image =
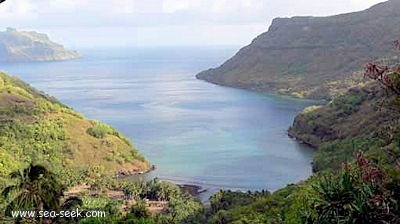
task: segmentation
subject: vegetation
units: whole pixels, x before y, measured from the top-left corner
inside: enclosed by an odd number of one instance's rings
[[[107,125],[86,120],[80,115],[51,97],[33,88],[17,78],[0,73],[0,189],[4,194],[0,201],[0,219],[5,215],[4,211],[8,211],[15,206],[19,207],[54,208],[55,204],[48,204],[57,200],[46,198],[57,194],[57,198],[66,189],[76,185],[90,183],[99,176],[110,176],[122,172],[128,174],[146,171],[151,166],[123,135]],[[96,126],[107,127],[107,135],[101,139],[95,138],[87,134],[87,130]],[[28,166],[33,163],[42,166]],[[15,200],[10,204],[10,200],[15,197]],[[38,171],[40,176],[34,176]]]
[[[56,180],[55,175],[50,172],[41,166],[30,165],[29,167],[20,172],[17,171],[10,174],[10,178],[15,181],[16,185],[11,185],[7,187],[2,191],[2,195],[6,198],[12,198],[11,202],[7,205],[6,214],[10,215],[11,210],[30,210],[36,208],[43,210],[46,209],[48,210],[58,208],[58,197],[61,196],[63,188]]]
[[[108,134],[113,135],[117,137],[121,137],[121,134],[109,125],[101,123],[97,121],[94,121],[93,124],[94,125],[87,130],[88,134],[96,138],[102,139],[106,137]]]
[[[50,211],[68,210],[73,208],[82,204],[82,201],[76,197],[72,197],[61,200],[63,195],[64,188],[61,183],[57,180],[57,176],[42,166],[38,165],[30,165],[22,171],[11,172],[10,177],[14,184],[10,185],[3,189],[2,196],[6,202],[5,216],[11,216],[11,211],[41,211],[45,210]],[[27,221],[30,219],[34,220],[34,218],[24,218],[20,217],[16,221]]]
[[[3,213],[0,213],[0,222],[12,222],[33,223],[37,222],[54,223],[205,223],[204,206],[195,198],[185,193],[176,185],[156,179],[148,181],[139,181],[134,183],[113,178],[105,174],[101,168],[94,167],[83,172],[80,181],[84,185],[77,185],[89,187],[74,193],[67,191],[68,186],[64,184],[65,177],[51,172],[44,166],[31,164],[23,170],[12,172],[10,176],[10,181],[2,191],[1,200]],[[38,211],[45,210],[50,211],[71,210],[78,208],[82,211],[104,211],[107,216],[92,218],[72,218],[22,219],[10,219],[11,211],[28,210]],[[121,197],[109,196],[114,193],[122,193]],[[69,186],[74,186],[79,183],[75,183]]]
[[[224,209],[225,201],[211,201],[211,207],[212,215],[209,223],[322,223],[398,223],[400,215],[398,204],[399,200],[398,190],[400,186],[399,177],[400,171],[399,167],[384,168],[368,159],[361,154],[357,154],[353,163],[346,164],[336,172],[324,172],[316,174],[305,182],[294,185],[290,185],[270,195],[266,195],[253,199],[256,201],[241,201],[236,199],[243,197],[242,192],[238,195],[229,194],[225,195],[228,201],[237,200],[238,203]],[[214,212],[215,207],[220,208]]]
[[[210,198],[210,206],[205,206],[173,184],[157,180],[130,182],[114,178],[110,175],[127,167],[146,167],[144,158],[128,144],[126,138],[109,126],[95,121],[88,121],[52,98],[42,94],[16,79],[2,74],[0,110],[0,187],[3,193],[0,202],[0,222],[35,221],[6,219],[12,209],[49,209],[53,210],[78,208],[84,211],[95,210],[106,211],[106,217],[96,218],[35,220],[58,223],[326,223],[399,223],[400,171],[400,125],[399,100],[397,95],[373,83],[364,84],[333,100],[327,105],[308,108],[297,117],[290,133],[306,142],[318,146],[313,166],[315,174],[306,181],[288,186],[271,194],[267,191],[249,192],[220,191]],[[69,190],[74,187],[82,188],[76,192]],[[28,165],[33,163],[42,165]]]
[[[109,126],[98,122],[91,122],[85,119],[80,115],[56,100],[38,91],[16,78],[0,73],[0,156],[0,186],[2,186],[11,172],[21,169],[31,162],[43,164],[57,174],[79,175],[79,172],[68,172],[96,166],[103,166],[104,170],[112,174],[122,171],[128,173],[143,171],[149,168],[149,164],[122,134]],[[85,130],[96,130],[104,128],[109,136],[104,135],[102,139],[92,138]]]
[[[85,210],[95,210],[106,211],[106,217],[100,218],[88,218],[79,220],[79,223],[163,223],[204,223],[204,207],[197,199],[185,193],[177,186],[168,182],[162,182],[157,179],[146,181],[139,181],[135,183],[113,179],[104,176],[99,178],[102,188],[92,189],[91,195],[85,195],[85,192],[80,192],[83,199],[83,204],[81,208]],[[123,192],[123,197],[119,198],[111,198],[107,196],[107,191]],[[150,209],[154,209],[151,214]],[[158,206],[152,207],[153,204]]]
[[[322,224],[341,223],[400,223],[399,197],[400,183],[400,75],[399,66],[380,66],[374,63],[369,63],[366,67],[365,76],[374,81],[363,81],[343,94],[333,99],[325,106],[314,106],[306,109],[298,115],[289,131],[290,135],[304,142],[317,148],[313,164],[314,175],[307,180],[294,185],[290,185],[276,192],[258,197],[251,197],[255,193],[227,192],[221,192],[210,198],[211,206],[209,214],[209,223],[318,223]]]
[[[150,166],[127,139],[110,126],[94,121],[89,121],[54,99],[41,93],[15,78],[0,73],[0,189],[2,193],[0,201],[0,222],[93,223],[234,223],[373,223],[400,223],[400,72],[396,67],[386,68],[369,63],[365,75],[375,81],[362,83],[332,100],[325,106],[315,106],[305,109],[297,118],[289,131],[290,135],[318,149],[313,163],[314,175],[303,182],[290,185],[273,193],[267,191],[253,192],[237,192],[222,190],[211,197],[209,206],[202,205],[200,201],[173,184],[157,180],[130,182],[112,177],[117,173],[128,173],[145,170]],[[35,219],[27,220],[10,218],[10,210],[59,210],[78,208],[84,211],[95,210],[104,211],[107,217],[66,219]]]

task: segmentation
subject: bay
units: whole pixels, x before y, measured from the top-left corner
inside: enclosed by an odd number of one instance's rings
[[[23,63],[0,64],[0,69],[19,77],[77,110],[87,117],[111,124],[132,140],[134,145],[158,168],[148,176],[180,183],[200,185],[208,191],[202,195],[204,199],[219,189],[256,190],[267,189],[272,191],[310,176],[313,150],[288,138],[286,132],[298,112],[314,102],[291,99],[272,95],[265,95],[247,91],[214,85],[196,79],[194,75],[205,69],[217,66],[234,54],[237,49],[221,47],[206,48],[186,47],[168,48],[87,49],[82,49],[83,58],[78,60],[57,62]]]

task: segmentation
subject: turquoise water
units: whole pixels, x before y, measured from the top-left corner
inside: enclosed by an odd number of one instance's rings
[[[0,69],[20,77],[34,86],[56,97],[89,118],[106,122],[116,127],[132,140],[137,148],[158,168],[150,175],[180,183],[197,184],[209,190],[208,195],[220,188],[247,190],[258,190],[262,189],[275,190],[288,184],[307,178],[311,173],[312,149],[299,144],[287,137],[286,131],[296,114],[312,102],[288,99],[214,85],[195,79],[195,74],[202,70],[218,65],[235,53],[235,49],[213,48],[204,49],[188,48],[163,49],[120,49],[82,50],[84,57],[78,60],[59,62],[2,64]]]

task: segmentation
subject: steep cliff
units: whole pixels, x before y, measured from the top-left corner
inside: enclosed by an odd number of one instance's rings
[[[274,92],[299,97],[319,99],[328,99],[338,91],[352,86],[354,79],[359,80],[359,76],[353,76],[353,72],[358,71],[366,62],[382,58],[389,60],[397,60],[393,46],[393,41],[399,38],[400,22],[400,0],[391,0],[376,5],[364,11],[327,17],[299,17],[274,19],[268,31],[255,38],[250,45],[243,48],[232,58],[219,67],[202,72],[196,77],[217,84],[266,92]]]

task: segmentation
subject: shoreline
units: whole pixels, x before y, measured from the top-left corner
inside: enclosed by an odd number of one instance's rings
[[[207,189],[204,189],[202,186],[190,184],[175,184],[185,193],[187,193],[191,195],[191,196],[198,197],[200,196],[200,194],[207,192]]]
[[[313,144],[305,139],[302,138],[291,131],[291,127],[292,128],[291,126],[287,132],[287,135],[289,138],[294,140],[300,144],[305,145],[313,149],[313,150],[317,150],[318,149],[318,145]]]
[[[195,77],[196,79],[204,82],[222,87],[230,88],[247,91],[260,94],[262,95],[278,97],[283,99],[290,100],[298,100],[308,102],[306,101],[313,102],[317,102],[317,104],[323,104],[330,101],[330,99],[322,98],[313,98],[301,97],[296,95],[292,93],[284,93],[277,91],[279,90],[267,89],[262,89],[258,88],[255,86],[245,86],[223,83],[214,81],[206,78],[200,77],[198,77],[198,73]]]
[[[114,178],[118,178],[123,179],[135,176],[143,175],[151,172],[156,170],[156,166],[155,165],[151,165],[150,168],[147,169],[142,171],[119,171],[115,173]]]

